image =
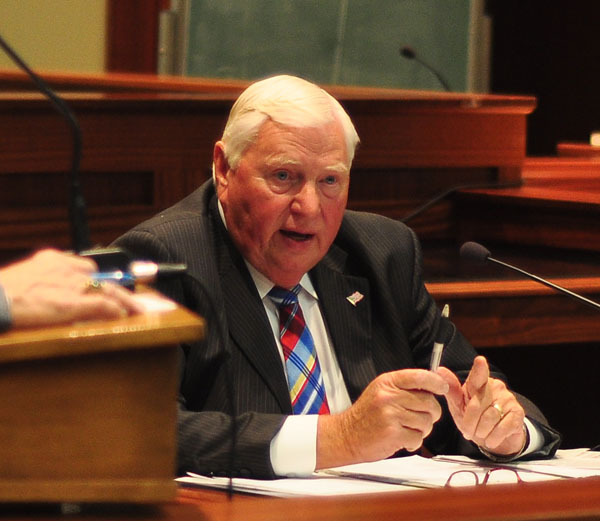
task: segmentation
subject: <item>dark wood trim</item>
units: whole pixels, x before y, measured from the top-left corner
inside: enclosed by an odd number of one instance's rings
[[[158,20],[160,11],[169,7],[171,0],[107,0],[107,13],[106,70],[113,72],[126,72],[155,73],[157,65]]]

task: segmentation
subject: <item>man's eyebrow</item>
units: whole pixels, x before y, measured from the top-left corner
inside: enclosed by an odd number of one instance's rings
[[[300,162],[282,154],[275,154],[265,157],[265,164],[274,167],[282,166],[281,167],[289,165],[295,166],[300,164]]]
[[[349,170],[348,166],[344,163],[340,162],[335,164],[327,166],[326,170],[335,172],[340,173],[347,173]]]
[[[301,161],[296,160],[289,157],[283,154],[273,154],[268,156],[264,160],[265,164],[271,167],[277,167],[296,166],[301,165]],[[349,170],[348,166],[343,162],[342,161],[325,167],[326,170],[338,173],[347,173]]]

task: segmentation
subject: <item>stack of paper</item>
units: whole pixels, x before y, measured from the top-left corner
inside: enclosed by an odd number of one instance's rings
[[[482,460],[475,460],[461,456],[439,456],[429,459],[417,455],[413,456],[345,466],[320,471],[307,478],[290,478],[271,480],[259,480],[234,478],[232,482],[234,491],[283,497],[302,496],[329,496],[349,494],[395,492],[420,488],[434,488],[446,486],[450,477],[450,486],[470,486],[478,484],[513,483],[600,476],[600,453],[584,449],[567,450],[559,450],[554,459],[500,464]],[[227,489],[230,484],[229,478],[216,478],[191,474],[176,480],[182,485]]]

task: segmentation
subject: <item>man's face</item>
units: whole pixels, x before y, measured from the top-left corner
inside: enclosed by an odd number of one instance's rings
[[[349,180],[346,145],[341,127],[337,122],[317,128],[291,128],[268,121],[263,124],[255,142],[247,148],[235,170],[229,169],[222,155],[223,144],[219,142],[215,147],[215,160],[218,196],[223,207],[228,229],[235,243],[245,257],[252,265],[276,284],[288,288],[298,283],[301,277],[323,258],[338,232],[347,200]]]

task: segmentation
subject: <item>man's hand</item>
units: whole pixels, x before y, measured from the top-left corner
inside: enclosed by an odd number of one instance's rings
[[[48,249],[37,252],[29,258],[10,265],[0,270],[0,282],[10,303],[13,327],[43,326],[71,322],[79,320],[114,318],[141,311],[141,307],[134,299],[129,291],[114,284],[106,284],[91,292],[87,288],[90,277],[98,268],[91,259],[79,257],[75,255]]]
[[[488,363],[484,357],[478,355],[465,382],[462,386],[457,378],[451,371],[442,367],[438,370],[438,374],[448,383],[450,389],[446,397],[450,412],[458,428],[466,439],[472,441],[485,450],[498,455],[509,455],[518,454],[523,448],[526,442],[526,436],[524,428],[524,410],[515,397],[501,380],[490,378]]]
[[[419,369],[405,369],[382,374],[372,381],[352,407],[340,414],[320,416],[318,422],[317,449],[317,469],[354,463],[379,460],[390,456],[402,448],[413,452],[421,447],[424,438],[428,436],[434,424],[441,417],[441,408],[435,396],[447,393],[449,388],[445,380],[436,373]]]

